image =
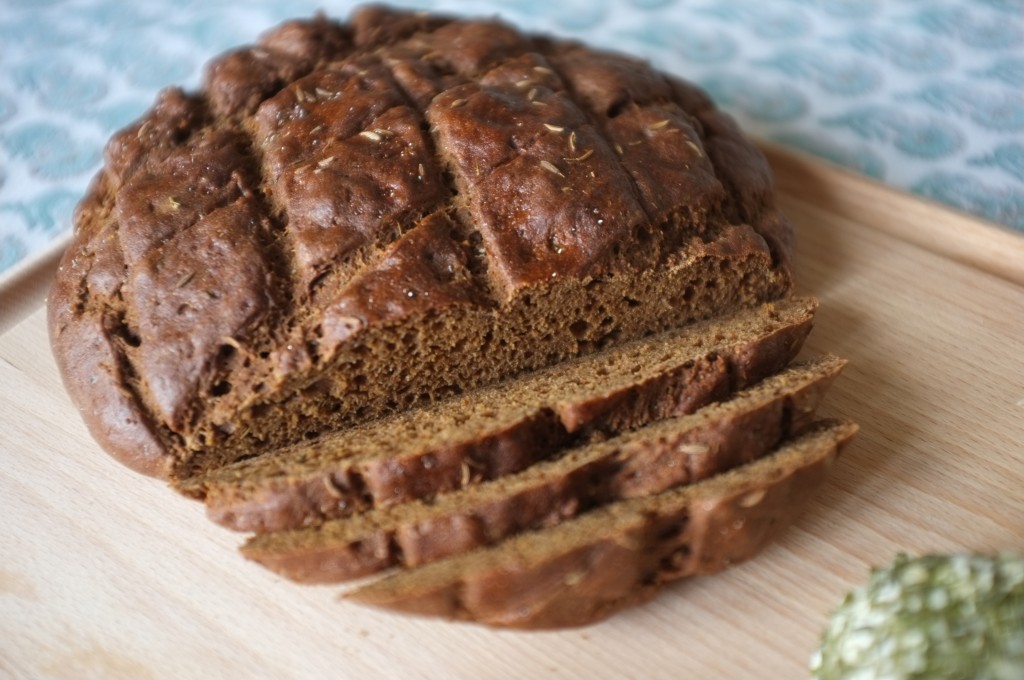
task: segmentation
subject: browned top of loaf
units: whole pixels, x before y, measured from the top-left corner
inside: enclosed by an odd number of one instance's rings
[[[765,249],[781,279],[788,279],[792,230],[774,209],[770,172],[763,158],[699,90],[628,57],[592,50],[575,43],[525,35],[499,22],[454,20],[370,7],[357,11],[348,24],[323,18],[287,22],[250,45],[213,60],[200,93],[164,90],[149,113],[109,141],[104,168],[76,213],[75,241],[64,258],[49,303],[51,338],[67,384],[101,444],[138,469],[166,474],[168,447],[202,447],[207,437],[232,435],[229,416],[193,442],[191,432],[212,397],[228,415],[244,397],[226,396],[239,373],[263,371],[246,383],[250,394],[269,393],[356,331],[416,312],[426,314],[455,302],[488,309],[562,279],[583,280],[656,266],[694,234],[716,234],[726,225],[750,225],[715,248],[736,253]],[[401,237],[401,252],[387,249]]]

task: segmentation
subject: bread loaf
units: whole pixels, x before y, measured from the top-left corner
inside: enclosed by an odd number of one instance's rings
[[[75,238],[62,261],[49,302],[51,341],[68,390],[100,445],[139,471],[178,478],[218,468],[241,458],[440,399],[606,347],[786,295],[791,289],[791,228],[774,207],[770,172],[763,157],[700,91],[633,59],[550,38],[525,35],[497,21],[460,21],[368,7],[343,24],[325,18],[288,22],[259,41],[213,60],[198,94],[166,89],[145,116],[109,141],[103,169],[76,213]]]
[[[802,436],[818,400],[843,363],[831,357],[787,370],[811,328],[816,300],[793,297],[793,230],[775,207],[771,174],[763,156],[699,89],[635,59],[557,38],[525,34],[497,20],[470,20],[364,6],[346,24],[322,16],[289,22],[210,62],[200,91],[164,90],[144,117],[109,140],[104,165],[75,213],[75,232],[47,302],[51,344],[67,390],[97,442],[120,461],[204,502],[213,521],[255,533],[244,554],[301,581],[334,581],[396,567],[400,570],[350,594],[353,601],[501,626],[546,627],[586,624],[649,596],[669,579],[716,570],[753,554],[793,518],[855,426],[821,423]]]

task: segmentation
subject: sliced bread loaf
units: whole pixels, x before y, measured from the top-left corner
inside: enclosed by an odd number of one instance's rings
[[[810,425],[816,406],[846,362],[834,357],[826,357],[782,371],[724,402],[708,405],[692,415],[667,419],[612,439],[571,450],[555,460],[535,465],[519,473],[439,496],[431,502],[418,501],[392,506],[301,530],[259,534],[243,545],[242,554],[293,580],[318,583],[333,582],[365,576],[393,566],[413,567],[501,540],[514,533],[556,523],[610,501],[661,492],[674,486],[693,483],[756,459]]]
[[[811,326],[816,301],[809,299],[792,299],[762,306],[620,346],[458,397],[435,406],[407,411],[385,419],[332,434],[306,444],[284,448],[179,482],[182,492],[205,500],[210,518],[233,529],[263,532],[295,528],[381,506],[424,498],[517,471],[547,457],[571,443],[595,434],[614,434],[661,418],[690,412],[783,368],[797,354]]]
[[[399,611],[515,628],[547,628],[577,626],[596,622],[624,607],[648,600],[666,583],[689,576],[711,574],[755,555],[797,516],[857,427],[849,423],[828,421],[817,424],[769,456],[689,486],[606,505],[555,526],[521,534],[500,543],[387,576],[346,594],[350,600]]]
[[[692,420],[672,421],[610,444],[600,441],[715,403],[785,368],[809,333],[816,302],[792,296],[793,229],[776,209],[771,172],[762,154],[700,90],[634,59],[559,39],[522,33],[498,21],[457,19],[365,6],[343,24],[322,16],[285,24],[210,63],[200,92],[166,89],[142,118],[109,140],[103,168],[75,213],[75,230],[47,303],[52,348],[68,391],[100,446],[134,469],[167,478],[184,494],[204,501],[211,519],[234,529],[277,533],[249,544],[247,553],[302,579],[335,578],[403,564],[414,568],[354,594],[365,601],[504,625],[540,626],[584,623],[650,591],[674,572],[658,563],[680,559],[679,575],[751,553],[770,532],[763,527],[792,516],[833,449],[853,432],[838,425],[737,473],[715,473],[758,457],[800,427],[839,363],[801,367]],[[735,545],[722,543],[727,521],[747,521],[752,531],[733,531]],[[697,481],[683,490],[628,500]],[[661,535],[677,523],[681,536]],[[591,559],[595,576],[579,571]]]

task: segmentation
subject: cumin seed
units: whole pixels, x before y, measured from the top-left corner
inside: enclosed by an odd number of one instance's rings
[[[541,160],[540,163],[541,167],[550,172],[564,178],[565,176],[555,165],[550,162],[546,160]]]
[[[587,159],[592,156],[594,152],[593,149],[588,149],[579,156],[572,158],[566,158],[565,160],[569,161],[578,162],[583,161]]]

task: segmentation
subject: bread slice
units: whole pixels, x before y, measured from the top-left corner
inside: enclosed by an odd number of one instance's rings
[[[811,326],[816,300],[792,299],[737,312],[729,316],[637,341],[471,393],[436,406],[418,409],[334,434],[304,445],[285,448],[185,480],[178,485],[182,493],[205,500],[210,518],[233,529],[263,532],[297,528],[377,507],[421,499],[520,470],[595,432],[615,434],[664,417],[688,413],[781,369],[797,354]]]
[[[853,423],[822,421],[769,456],[698,483],[654,495],[609,504],[555,526],[522,534],[501,543],[388,576],[346,594],[349,600],[403,612],[477,622],[491,626],[521,628],[552,628],[585,625],[600,620],[625,607],[648,600],[666,583],[686,577],[714,573],[753,556],[793,521],[825,476],[838,454],[858,429]]]
[[[310,528],[256,535],[241,548],[245,556],[293,580],[310,583],[336,582],[366,576],[393,566],[412,567],[495,542],[517,532],[553,524],[607,502],[660,492],[677,485],[693,483],[764,455],[785,439],[801,432],[811,423],[816,407],[846,362],[835,357],[825,357],[787,369],[720,403],[708,405],[692,415],[664,420],[627,434],[572,450],[556,460],[538,464],[520,473],[437,497],[433,502],[418,501],[384,508]]]

